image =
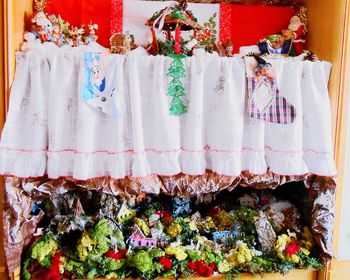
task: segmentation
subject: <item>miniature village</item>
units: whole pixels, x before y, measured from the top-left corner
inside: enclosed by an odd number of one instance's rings
[[[89,279],[99,277],[110,279],[134,278],[153,279],[157,277],[187,277],[194,276],[209,277],[213,275],[224,274],[228,277],[234,277],[243,272],[258,274],[269,272],[279,272],[284,274],[296,268],[320,269],[322,265],[316,257],[315,244],[302,209],[286,199],[284,189],[277,197],[270,191],[249,191],[239,188],[231,193],[226,192],[194,198],[184,198],[164,196],[143,196],[132,201],[110,195],[93,192],[82,192],[72,191],[56,197],[37,202],[33,213],[45,212],[45,216],[38,226],[36,236],[23,254],[22,274],[24,279],[59,279],[62,275],[67,278]],[[306,191],[301,184],[298,196]]]

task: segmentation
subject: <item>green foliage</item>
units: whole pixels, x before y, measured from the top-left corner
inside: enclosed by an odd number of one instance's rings
[[[55,254],[58,249],[58,244],[54,238],[53,234],[49,234],[40,238],[32,245],[31,250],[31,258],[37,260],[41,266],[45,267],[49,267],[51,263],[51,257]]]
[[[200,255],[198,251],[194,250],[188,250],[187,253],[189,257],[191,260],[192,261],[197,261],[202,260],[202,256]]]
[[[28,253],[24,260],[22,266],[22,274],[24,279],[27,280],[31,279],[31,275],[28,269],[32,261],[30,257],[29,258]]]
[[[308,269],[312,269],[321,270],[323,267],[321,262],[317,259],[313,257],[310,257],[306,255],[302,252],[300,251],[298,254],[299,257],[301,261],[301,266],[304,268]]]
[[[204,245],[203,250],[205,257],[206,262],[209,263],[215,263],[217,266],[223,259],[223,257],[221,252],[220,251],[216,251],[216,252],[209,246],[208,245]]]
[[[161,249],[156,248],[152,248],[149,252],[149,255],[153,258],[159,258],[165,255],[165,252]]]
[[[91,237],[95,240],[97,244],[95,249],[97,254],[101,255],[101,254],[105,253],[110,249],[111,245],[111,235],[113,235],[113,231],[110,226],[110,222],[108,220],[104,219],[99,221],[96,225],[90,232]]]
[[[172,12],[171,14],[171,18],[176,19],[183,19],[181,20],[187,21],[187,18],[182,14],[181,9],[177,8],[175,8]]]
[[[139,251],[133,256],[129,259],[129,265],[135,268],[140,271],[140,272],[145,273],[149,272],[152,268],[153,263],[152,260],[151,256],[145,251]]]

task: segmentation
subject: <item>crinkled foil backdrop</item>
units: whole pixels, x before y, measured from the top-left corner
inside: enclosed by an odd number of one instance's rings
[[[30,242],[39,222],[44,214],[40,213],[36,216],[30,216],[33,203],[46,197],[52,197],[73,190],[93,190],[115,195],[120,195],[127,198],[143,193],[157,194],[162,193],[174,196],[190,197],[225,190],[232,190],[238,185],[251,187],[259,189],[275,188],[282,184],[295,181],[304,181],[309,191],[309,205],[311,220],[311,226],[318,248],[320,256],[325,262],[329,261],[333,254],[332,242],[335,206],[335,191],[336,183],[334,178],[311,175],[305,176],[280,176],[269,173],[262,175],[254,175],[247,173],[243,173],[238,177],[222,176],[209,171],[199,177],[181,174],[169,177],[161,176],[149,176],[142,178],[128,177],[124,179],[113,179],[105,177],[83,181],[79,181],[69,178],[64,178],[52,180],[46,178],[32,179],[23,179],[7,176],[5,184],[4,225],[4,244],[8,267],[10,275],[19,265],[21,261],[19,257],[24,249]]]

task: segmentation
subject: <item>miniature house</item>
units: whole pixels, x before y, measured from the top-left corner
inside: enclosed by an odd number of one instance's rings
[[[155,247],[157,246],[157,242],[155,239],[149,238],[146,237],[138,226],[136,226],[134,231],[132,235],[130,236],[129,240],[129,244],[134,247]]]
[[[120,223],[124,223],[129,220],[134,216],[134,211],[130,210],[124,202],[120,207],[118,211],[116,216],[116,220]]]

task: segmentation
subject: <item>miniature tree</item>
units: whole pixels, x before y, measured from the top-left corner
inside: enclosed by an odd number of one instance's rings
[[[173,98],[170,105],[170,111],[171,115],[175,116],[179,116],[187,112],[186,106],[181,98],[181,97],[186,95],[185,89],[182,83],[181,78],[186,77],[186,70],[182,60],[186,56],[182,55],[173,54],[169,55],[174,59],[173,60],[169,67],[167,75],[173,78],[169,85],[168,90],[168,95]]]

